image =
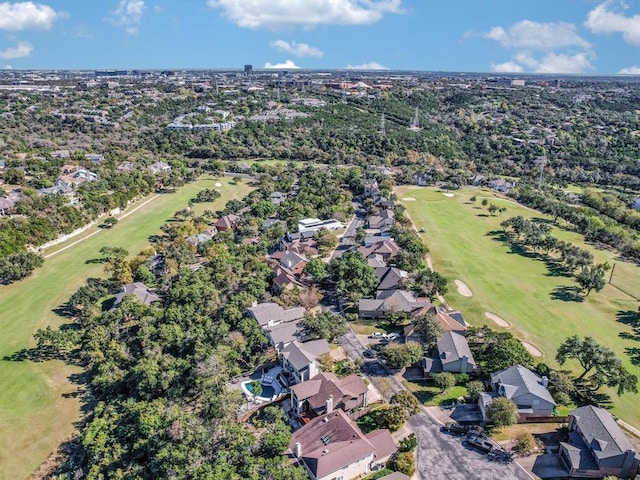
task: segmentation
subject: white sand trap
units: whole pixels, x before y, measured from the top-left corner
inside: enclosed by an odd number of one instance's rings
[[[411,202],[416,201],[416,198],[412,197],[402,197],[401,200],[403,201],[407,201]]]
[[[215,187],[222,187],[222,184],[220,182],[216,182],[215,185]]]
[[[492,320],[493,321],[499,326],[504,328],[508,328],[512,325],[508,322],[502,318],[490,312],[485,312],[485,316]]]
[[[529,342],[521,341],[521,342],[528,352],[534,357],[541,357],[543,356],[543,352],[535,346]]]
[[[450,198],[454,197],[454,194],[452,193],[447,193],[443,192],[443,194],[445,197],[449,197]]]
[[[472,292],[467,285],[463,281],[455,279],[455,283],[459,294],[466,297],[470,297],[473,295]]]

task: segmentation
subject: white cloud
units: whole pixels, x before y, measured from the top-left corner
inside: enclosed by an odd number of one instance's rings
[[[7,2],[0,3],[0,30],[17,31],[31,29],[49,30],[55,21],[66,16],[66,14],[56,11],[48,5],[37,4],[30,1],[28,2],[13,3]]]
[[[20,41],[15,47],[9,47],[2,51],[0,51],[0,58],[5,59],[13,59],[26,57],[30,55],[33,50],[33,46],[28,42],[24,41]]]
[[[125,27],[126,32],[132,35],[138,33],[138,28],[142,20],[142,16],[145,8],[145,4],[144,0],[120,0],[120,1],[116,9],[108,19],[113,25]]]
[[[153,9],[154,13],[159,14],[164,12],[165,10],[165,8],[157,4],[153,6]]]
[[[304,43],[298,43],[294,41],[290,43],[284,40],[278,40],[271,42],[270,46],[282,52],[288,53],[294,55],[298,57],[322,57],[323,53],[320,49],[316,48]]]
[[[377,22],[387,13],[402,13],[401,0],[256,0],[206,0],[209,7],[222,9],[224,16],[239,26],[247,28],[258,28],[262,27],[273,29],[301,26],[310,28],[319,25],[354,25],[371,24]]]
[[[490,67],[493,72],[507,72],[520,73],[525,71],[525,66],[530,71],[536,73],[558,73],[573,74],[584,73],[594,69],[591,62],[595,55],[591,52],[582,52],[574,54],[554,53],[555,52],[548,53],[539,60],[534,57],[529,53],[525,52],[520,52],[514,56],[513,60],[498,64],[491,63]]]
[[[618,74],[629,75],[640,75],[640,67],[633,65],[635,66],[627,67],[622,69],[617,72]]]
[[[523,67],[517,63],[512,61],[507,61],[509,62],[505,62],[497,64],[491,63],[490,68],[491,72],[512,73],[519,73],[524,71]]]
[[[575,46],[585,48],[590,48],[590,44],[577,34],[575,24],[563,22],[551,23],[541,23],[528,20],[522,20],[505,29],[499,26],[494,27],[488,32],[480,33],[481,36],[497,41],[507,48],[523,48],[537,50],[545,50],[549,51],[567,47]],[[468,33],[467,36],[472,36],[472,33]]]
[[[10,65],[8,64],[3,67],[3,68],[7,70],[11,70],[14,68]]]
[[[589,12],[584,25],[594,33],[621,33],[625,41],[633,45],[640,46],[640,15],[626,16],[621,13],[614,12],[610,8],[612,2],[608,1],[599,5]],[[622,4],[620,9],[626,10],[627,6]]]
[[[345,68],[349,70],[388,70],[387,67],[375,61],[371,61],[366,63],[358,65],[354,65],[348,64]]]
[[[269,62],[266,62],[264,66],[265,69],[296,69],[301,68],[295,64],[296,63],[291,60],[286,60],[285,62],[275,63],[273,64]]]

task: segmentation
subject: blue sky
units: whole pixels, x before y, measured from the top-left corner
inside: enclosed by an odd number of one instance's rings
[[[513,72],[612,74],[617,73],[640,74],[640,0],[610,1],[584,0],[514,0],[44,0],[40,2],[0,1],[0,67],[20,69],[39,68],[240,68],[247,62],[257,68],[379,68],[439,71]]]

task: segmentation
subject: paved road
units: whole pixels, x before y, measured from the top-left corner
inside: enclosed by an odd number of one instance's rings
[[[439,424],[424,410],[410,418],[409,422],[418,438],[416,467],[420,478],[424,480],[531,480],[530,476],[515,461],[506,464],[491,461],[486,457],[472,448],[465,445],[460,437],[450,436],[439,431]]]

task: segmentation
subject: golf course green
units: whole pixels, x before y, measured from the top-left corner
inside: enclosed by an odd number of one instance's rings
[[[487,312],[504,319],[515,336],[538,347],[545,355],[538,360],[555,366],[556,348],[570,335],[590,336],[615,351],[629,370],[640,378],[640,367],[636,358],[634,365],[629,352],[639,352],[640,342],[624,334],[634,335],[632,326],[622,321],[638,311],[638,301],[624,292],[640,295],[640,268],[620,260],[615,252],[597,249],[585,242],[582,235],[554,226],[553,235],[592,251],[597,263],[606,261],[615,266],[614,286],[610,285],[581,299],[565,295],[567,288],[576,286],[575,280],[549,267],[541,258],[526,251],[511,248],[503,239],[500,223],[508,217],[519,215],[551,221],[548,217],[504,198],[499,198],[491,191],[468,188],[446,193],[435,188],[398,187],[395,192],[414,222],[430,252],[434,269],[444,275],[450,284],[446,296],[447,303],[461,310],[471,325],[486,324],[494,328],[505,328],[486,316]],[[640,427],[640,395],[628,393],[620,397],[613,391],[609,391],[613,403],[612,411],[630,424]],[[481,203],[483,198],[507,211],[492,217]],[[460,280],[468,286],[471,296],[460,295],[454,280]]]

